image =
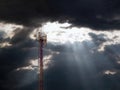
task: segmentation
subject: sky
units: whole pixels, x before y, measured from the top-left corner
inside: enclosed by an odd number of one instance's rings
[[[39,82],[38,52],[39,46],[35,36],[38,31],[42,30],[47,36],[47,44],[44,48],[44,60],[43,58],[44,66],[44,89],[47,90],[120,90],[120,4],[120,0],[58,0],[0,0],[0,90],[38,90]]]

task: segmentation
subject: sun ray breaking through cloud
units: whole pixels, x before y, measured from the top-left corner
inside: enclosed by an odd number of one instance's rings
[[[24,43],[27,46],[23,47],[20,47],[20,50],[29,53],[25,57],[24,65],[20,65],[11,73],[14,73],[19,76],[18,74],[24,73],[24,75],[20,81],[16,86],[17,87],[23,87],[30,84],[35,82],[38,78],[39,72],[38,58],[39,59],[37,55],[38,51],[38,44],[36,40],[35,34],[36,34],[38,29],[44,31],[47,35],[48,41],[47,45],[44,50],[45,51],[44,62],[44,71],[47,73],[45,77],[47,78],[49,83],[53,83],[57,80],[62,77],[62,75],[66,77],[65,79],[69,81],[69,86],[70,84],[72,89],[74,87],[72,86],[77,86],[76,89],[79,85],[86,90],[93,87],[93,85],[95,89],[99,87],[100,88],[104,87],[103,83],[104,81],[104,76],[115,76],[119,74],[120,72],[117,65],[120,65],[119,60],[120,56],[119,53],[120,53],[118,48],[115,47],[119,47],[120,41],[120,31],[115,30],[113,31],[98,31],[83,27],[71,27],[71,24],[67,22],[65,23],[60,23],[56,21],[57,22],[49,22],[43,23],[41,27],[33,29],[32,33],[27,33],[30,35]],[[19,27],[21,31],[24,27],[23,26],[15,25],[4,24],[2,28],[2,25],[0,30],[2,34],[1,36],[5,38],[10,38],[10,40],[15,37],[15,33],[14,31]],[[1,48],[11,47],[15,45],[9,44],[9,40],[7,41],[0,42],[0,48]],[[57,79],[50,75],[50,73],[54,74],[54,72],[58,72],[58,77]],[[18,46],[16,47],[18,47],[24,44],[18,44]],[[3,36],[5,35],[9,35],[7,37]],[[10,29],[10,31],[9,32],[6,30]],[[53,78],[53,81],[50,79],[49,78]],[[35,76],[32,79],[31,76]],[[64,82],[64,83],[68,83],[68,82]],[[31,44],[31,46],[28,45]],[[114,65],[115,63],[116,67]]]

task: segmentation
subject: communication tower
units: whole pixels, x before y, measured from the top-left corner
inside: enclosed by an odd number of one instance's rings
[[[43,63],[43,49],[47,42],[47,36],[44,32],[40,31],[38,32],[37,33],[37,40],[39,43],[39,60],[38,61],[39,65],[38,63],[40,71],[39,80],[39,90],[44,90],[44,84],[43,86],[44,82],[44,79],[43,81],[44,76]]]

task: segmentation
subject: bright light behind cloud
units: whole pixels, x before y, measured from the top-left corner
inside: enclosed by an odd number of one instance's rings
[[[8,42],[2,42],[4,43],[0,43],[0,48],[2,48],[11,46],[13,45]]]
[[[85,40],[90,40],[91,39],[89,35],[87,34],[91,31],[89,29],[85,28],[79,28],[75,27],[71,28],[65,28],[68,27],[72,24],[66,23],[61,24],[57,22],[51,23],[49,22],[47,23],[44,25],[43,24],[42,30],[46,33],[48,38],[48,42],[61,43],[63,44],[69,41],[69,42],[73,43],[77,41],[80,42],[81,42]]]
[[[79,41],[77,42],[81,42],[85,40],[91,40],[90,36],[88,34],[91,30],[87,28],[79,28],[75,27],[71,28],[66,28],[68,27],[72,24],[66,23],[61,24],[57,22],[50,23],[52,22],[47,22],[49,23],[43,24],[43,25],[40,29],[44,31],[47,35],[47,38],[48,42],[51,42],[55,44],[63,44],[67,42],[69,42],[73,43]],[[32,34],[31,33],[30,38],[35,39],[34,35],[35,35],[37,30],[38,29],[34,30]]]
[[[33,70],[37,69],[38,74],[39,72],[38,68],[39,70],[38,66],[39,68],[38,59],[31,59],[33,60],[29,60],[29,65],[27,66],[21,67],[16,69],[16,71],[27,70]],[[49,66],[51,63],[52,65],[52,60],[51,60],[53,56],[54,55],[46,55],[48,56],[44,56],[43,61],[44,68],[43,66],[44,70],[46,70]]]
[[[15,32],[14,31],[18,28],[22,29],[24,27],[21,25],[19,25],[7,23],[2,23],[1,21],[0,26],[0,33],[2,32],[2,34],[1,33],[0,35],[1,35],[3,36],[0,36],[1,39],[2,37],[3,41],[0,42],[0,48],[2,48],[11,46],[13,45],[8,42],[10,41],[6,41],[3,39],[7,39],[7,38],[11,39],[15,34]]]
[[[107,75],[114,75],[118,72],[114,70],[115,71],[111,70],[108,70],[104,71],[104,74]]]
[[[7,37],[12,38],[13,37],[15,33],[14,34],[14,30],[16,30],[18,28],[22,29],[24,27],[21,25],[12,24],[6,23],[2,23],[1,21],[0,26],[0,31],[1,31],[5,32],[6,36],[5,34],[4,38],[9,38]]]
[[[89,34],[89,33],[93,33],[98,36],[98,39],[103,38],[104,38],[107,40],[104,42],[99,46],[97,46],[98,50],[99,51],[101,52],[102,50],[103,52],[106,45],[111,45],[120,44],[120,32],[119,30],[107,31],[99,31],[93,30],[89,28],[81,27],[83,28],[75,27],[70,27],[70,28],[68,27],[72,25],[70,24],[66,22],[67,23],[61,23],[63,24],[56,22],[48,22],[44,24],[43,23],[42,27],[39,28],[39,30],[41,30],[43,31],[47,34],[47,38],[48,42],[55,44],[64,44],[68,42],[72,43],[76,42],[80,42],[88,40],[92,42],[92,39],[90,35]],[[35,29],[33,32],[33,33],[30,34],[30,38],[32,39],[36,39],[36,37],[34,36],[36,33],[38,29]],[[101,34],[105,35],[105,37],[99,37],[100,33]]]
[[[49,56],[44,56],[43,61],[43,63],[44,67],[42,68],[46,69],[50,66],[48,65],[51,64],[51,60],[53,56],[51,55],[47,55]],[[39,66],[38,61],[38,59],[34,59],[36,60],[30,60],[30,62],[31,66],[36,67],[38,67]]]

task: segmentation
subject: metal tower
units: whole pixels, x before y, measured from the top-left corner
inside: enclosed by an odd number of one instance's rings
[[[39,90],[44,90],[44,84],[43,86],[44,81],[43,80],[44,76],[43,63],[43,49],[46,44],[47,40],[47,35],[43,32],[41,31],[37,33],[37,39],[39,43],[39,60],[38,60],[40,72],[39,78],[39,82],[40,86],[39,84]]]

